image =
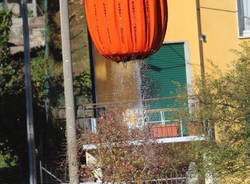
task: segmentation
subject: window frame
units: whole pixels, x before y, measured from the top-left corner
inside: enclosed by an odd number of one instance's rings
[[[236,6],[237,12],[236,10],[237,14],[236,13],[237,17],[237,22],[238,34],[239,38],[250,38],[250,28],[249,30],[245,30],[244,27],[245,27],[244,18],[240,18],[243,17],[244,17],[244,7],[243,0],[236,0]]]

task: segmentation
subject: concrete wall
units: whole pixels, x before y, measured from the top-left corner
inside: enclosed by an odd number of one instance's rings
[[[12,11],[13,14],[12,23],[9,42],[11,43],[11,53],[14,54],[18,52],[22,52],[23,50],[23,34],[22,21],[20,13],[19,0],[9,0],[7,1],[8,3],[7,8]],[[45,21],[44,16],[40,16],[38,17],[34,17],[28,18],[29,25],[30,39],[30,46],[31,48],[40,47],[45,45]],[[32,12],[32,0],[28,0],[27,2],[28,12],[30,15]],[[0,10],[3,9],[2,3],[0,3]]]
[[[45,28],[44,30],[45,22],[44,17],[34,17],[28,19],[29,23],[30,41],[30,48],[40,47],[45,45]],[[13,45],[11,48],[11,53],[14,54],[18,52],[22,52],[23,50],[23,36],[22,19],[20,18],[13,18],[12,20],[12,24],[11,29],[9,42]]]
[[[18,0],[8,0],[8,5],[7,5],[9,10],[11,10],[14,15],[17,16],[21,16],[20,12],[20,8],[19,5]],[[32,13],[32,5],[31,1],[27,1],[30,3],[27,3],[28,11],[28,13]],[[0,9],[4,8],[3,7],[3,4],[0,3]]]

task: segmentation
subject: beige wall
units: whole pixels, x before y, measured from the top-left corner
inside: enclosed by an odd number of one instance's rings
[[[235,59],[235,55],[230,51],[233,49],[237,49],[239,44],[241,40],[238,35],[238,26],[237,9],[237,5],[236,0],[200,0],[201,6],[200,11],[201,9],[201,18],[202,32],[206,37],[206,42],[203,43],[204,53],[204,58],[206,65],[206,70],[209,71],[208,61],[211,60],[214,64],[218,65],[221,70],[226,70],[228,65]]]
[[[198,28],[196,6],[196,0],[168,0],[169,17],[168,28],[167,33],[165,39],[166,42],[175,42],[184,41],[187,43],[188,47],[189,62],[192,67],[193,74],[198,75],[200,75],[200,60],[199,43]]]
[[[94,59],[96,87],[96,92],[97,102],[108,102],[121,101],[132,100],[136,99],[137,93],[136,91],[135,68],[134,62],[120,63],[118,63],[107,60],[103,57],[98,54],[96,50],[94,50]]]
[[[201,31],[201,34],[206,35],[206,41],[202,43],[205,66],[205,71],[209,72],[211,67],[208,61],[211,61],[218,66],[223,71],[227,70],[231,63],[236,57],[232,50],[239,48],[239,44],[244,41],[249,40],[249,38],[239,38],[238,29],[237,4],[237,0],[200,0]],[[196,0],[168,0],[169,8],[169,20],[168,29],[165,41],[169,42],[186,41],[189,46],[189,53],[190,57],[189,60],[192,66],[193,74],[199,74],[200,70],[200,59],[199,38],[197,9],[198,5]]]

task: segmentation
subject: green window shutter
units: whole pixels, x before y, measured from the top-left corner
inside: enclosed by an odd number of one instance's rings
[[[187,82],[186,75],[186,67],[185,60],[184,43],[176,43],[174,44],[164,44],[161,48],[157,53],[145,60],[142,69],[142,93],[145,98],[152,98],[167,97],[176,96],[177,84],[179,84],[182,86],[186,86]],[[155,104],[151,103],[149,108],[152,109],[169,108],[173,108],[174,103],[175,99],[171,100],[161,100]]]
[[[177,95],[176,92],[178,88],[177,84],[182,86],[186,86],[187,82],[186,73],[185,54],[184,47],[184,43],[176,43],[172,44],[164,44],[158,52],[144,61],[141,71],[142,81],[142,94],[144,98],[153,98],[170,97],[174,97]],[[176,99],[167,99],[163,100],[151,101],[144,104],[147,110],[173,108],[177,108]],[[157,113],[150,113],[149,117],[148,117],[150,121],[157,122],[161,118],[159,112]],[[170,120],[173,112],[164,112],[164,120]],[[184,132],[187,136],[188,130],[184,126]],[[170,121],[169,124],[176,123]]]

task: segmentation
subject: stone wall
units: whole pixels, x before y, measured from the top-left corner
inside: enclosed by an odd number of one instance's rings
[[[12,13],[16,16],[21,16],[20,11],[19,3],[16,1],[9,1],[11,0],[7,1],[10,3],[7,4],[7,8],[12,11]],[[28,9],[28,13],[31,14],[32,12],[32,3],[28,3],[27,5]],[[1,4],[0,7],[1,10],[3,8],[3,4]]]
[[[24,51],[23,50],[23,34],[22,21],[20,13],[20,8],[18,2],[18,0],[8,0],[8,6],[7,8],[12,11],[13,14],[12,23],[9,42],[11,45],[11,53],[13,54]],[[32,17],[28,18],[29,23],[30,41],[30,49],[34,48],[41,47],[45,45],[45,23],[44,16],[40,16],[38,17]],[[32,15],[32,5],[31,0],[28,0],[28,11],[29,15]],[[3,7],[1,2],[0,5],[0,9],[4,8]]]
[[[32,48],[41,47],[45,45],[45,21],[43,16],[39,16],[41,17],[33,17],[28,19],[29,23],[30,43],[30,48]],[[12,25],[11,29],[10,38],[9,42],[11,43],[11,53],[14,54],[18,52],[22,52],[23,50],[23,36],[22,19],[20,18],[13,18],[12,21]]]

